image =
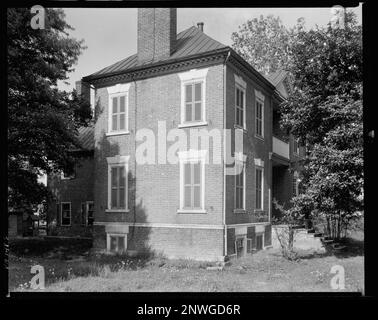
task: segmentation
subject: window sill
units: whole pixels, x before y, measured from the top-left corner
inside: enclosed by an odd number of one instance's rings
[[[207,212],[207,210],[197,209],[199,210],[192,209],[194,210],[186,209],[181,209],[177,210],[177,213],[192,214],[206,214]]]
[[[197,127],[198,126],[207,126],[208,124],[208,122],[206,121],[200,121],[198,122],[184,123],[178,124],[178,128]]]
[[[129,209],[106,209],[105,212],[108,213],[128,213],[129,211]]]
[[[254,209],[254,213],[265,214],[265,210],[261,209]]]
[[[264,137],[260,136],[255,134],[255,138],[260,139],[258,140],[264,141]]]
[[[243,133],[247,133],[247,129],[239,125],[235,124],[234,125],[234,129],[239,129],[243,130]]]
[[[243,214],[248,212],[244,209],[234,209],[233,212],[237,214]]]
[[[107,131],[106,136],[111,136],[126,135],[131,133],[128,131],[119,131],[117,132],[108,132]]]

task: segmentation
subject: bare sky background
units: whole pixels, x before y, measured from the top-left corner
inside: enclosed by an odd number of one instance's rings
[[[76,29],[69,34],[76,38],[85,40],[85,44],[88,48],[80,56],[74,72],[70,74],[69,85],[59,84],[59,89],[70,90],[74,87],[75,82],[83,77],[136,53],[137,39],[137,8],[114,9],[110,8],[68,8],[64,10],[66,14],[66,21]],[[238,30],[238,26],[250,19],[262,15],[266,16],[270,14],[280,17],[286,27],[294,26],[298,18],[304,17],[307,29],[312,28],[316,25],[323,26],[329,22],[331,15],[330,8],[178,8],[177,13],[178,24],[177,28],[179,32],[191,26],[196,26],[197,22],[204,22],[204,32],[218,41],[226,45],[231,45],[231,33]],[[351,8],[357,15],[358,21],[362,23],[362,4],[356,8]]]

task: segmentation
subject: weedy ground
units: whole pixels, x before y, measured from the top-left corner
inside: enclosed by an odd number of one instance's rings
[[[43,266],[45,271],[45,289],[38,291],[49,292],[105,292],[167,291],[222,292],[311,292],[317,291],[328,292],[339,292],[331,287],[331,280],[335,275],[330,269],[337,264],[345,269],[345,289],[340,291],[364,292],[364,268],[363,239],[349,239],[348,248],[340,252],[329,250],[325,253],[319,254],[311,250],[299,251],[299,261],[289,261],[282,257],[281,252],[277,249],[269,249],[257,252],[244,258],[233,260],[221,270],[206,270],[210,266],[214,266],[214,263],[188,260],[168,260],[161,257],[153,257],[141,256],[133,258],[121,255],[114,256],[104,255],[94,255],[89,253],[90,244],[80,242],[67,244],[63,241],[49,245],[44,245],[43,241],[51,240],[19,240],[10,243],[9,268],[9,291],[36,291],[30,287],[30,280],[35,275],[30,273],[32,266],[37,264]]]

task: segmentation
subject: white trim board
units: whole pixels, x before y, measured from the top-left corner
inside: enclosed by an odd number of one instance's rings
[[[198,224],[179,224],[157,223],[140,223],[134,222],[136,223],[130,222],[94,222],[94,225],[115,226],[119,225],[123,225],[131,227],[135,226],[136,227],[142,227],[161,228],[165,228],[198,229],[211,229],[222,230],[224,229],[224,225],[208,225],[202,224],[204,225]]]

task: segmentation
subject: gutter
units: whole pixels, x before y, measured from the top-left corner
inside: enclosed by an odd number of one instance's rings
[[[223,216],[224,238],[224,252],[225,258],[228,254],[227,251],[227,237],[226,214],[226,164],[224,160],[223,167]],[[223,129],[227,128],[226,127],[226,110],[227,104],[226,98],[227,70],[226,65],[231,54],[231,51],[229,51],[225,60],[223,64]],[[223,161],[226,153],[226,135],[224,130],[223,139]]]

